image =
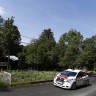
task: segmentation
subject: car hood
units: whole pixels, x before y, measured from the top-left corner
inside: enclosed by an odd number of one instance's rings
[[[68,77],[68,76],[58,74],[57,77],[58,78],[63,78],[65,80],[71,79],[75,79],[75,77],[71,76]]]

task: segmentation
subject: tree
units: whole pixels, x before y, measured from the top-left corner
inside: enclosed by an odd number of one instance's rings
[[[9,17],[7,21],[6,19],[5,21],[2,31],[3,29],[3,40],[2,41],[6,50],[10,52],[9,53],[11,56],[12,54],[16,55],[18,53],[18,49],[19,45],[21,42],[20,43],[21,40],[20,33],[17,27],[17,26],[14,25],[14,21],[12,16],[10,19]]]
[[[5,20],[1,17],[3,16],[0,16],[0,27],[3,25],[4,21]]]
[[[18,55],[19,60],[18,65],[19,70],[20,69],[24,69],[28,68],[26,63],[25,60],[26,62],[25,58],[26,60],[25,56],[26,57],[24,52],[20,52]]]
[[[2,39],[2,27],[4,20],[0,15],[0,42],[1,40],[2,41],[1,37]],[[3,47],[1,42],[0,43],[0,57],[4,56],[3,55]]]
[[[2,32],[1,33],[2,37],[0,37],[1,42],[5,51],[5,55],[8,55],[9,58],[9,55],[17,55],[19,46],[21,39],[20,33],[17,26],[14,25],[14,18],[12,17],[10,18],[9,18],[6,20],[5,21],[2,28]]]
[[[55,62],[53,62],[55,58],[54,59],[53,50],[56,45],[56,42],[54,38],[53,33],[50,28],[48,29],[44,29],[44,30],[41,35],[39,39],[39,42],[40,44],[37,49],[38,59],[39,57],[40,66],[42,66],[42,69],[45,70],[46,69],[47,70],[51,70],[55,64],[53,63]]]
[[[82,67],[86,67],[87,69],[92,70],[94,67],[96,63],[96,35],[94,36],[90,37],[92,38],[87,38],[83,41],[83,45],[82,50],[78,56],[77,60],[76,61],[77,65]]]
[[[75,29],[71,29],[71,31],[70,29],[68,33],[64,33],[61,37],[58,44],[59,54],[60,52],[59,59],[59,65],[63,68],[68,68],[70,66],[74,67],[74,63],[76,59],[77,55],[78,57],[79,52],[82,48],[82,44],[83,36],[79,33],[81,32],[77,32]]]
[[[28,45],[27,49],[27,53],[26,60],[27,64],[33,68],[37,69],[38,70],[46,70],[44,69],[49,70],[51,69],[54,67],[51,67],[55,64],[52,63],[57,63],[52,59],[56,57],[52,54],[54,54],[53,51],[54,46],[55,48],[56,42],[54,38],[53,33],[51,30],[52,29],[44,29],[44,30],[41,34],[39,38],[39,39],[36,40],[29,45]],[[50,69],[49,68],[48,66],[51,66]]]

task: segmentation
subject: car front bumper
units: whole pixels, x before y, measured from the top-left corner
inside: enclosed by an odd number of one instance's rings
[[[72,83],[65,82],[62,84],[60,84],[55,81],[54,84],[56,86],[66,89],[71,89],[72,85]]]

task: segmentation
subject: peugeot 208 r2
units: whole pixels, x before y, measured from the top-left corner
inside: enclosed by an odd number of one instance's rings
[[[75,69],[76,70],[70,69],[68,69],[56,75],[53,82],[55,86],[56,86],[67,89],[76,89],[77,86],[85,85],[83,86],[87,85],[85,86],[89,85],[89,79],[88,75],[84,74],[86,73],[81,70]]]

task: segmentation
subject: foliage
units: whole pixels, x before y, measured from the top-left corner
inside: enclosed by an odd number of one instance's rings
[[[56,42],[54,36],[54,35],[51,29],[44,29],[38,39],[32,39],[29,44],[25,46],[21,46],[20,44],[21,42],[21,38],[20,33],[17,26],[15,25],[14,24],[14,18],[12,17],[5,20],[0,16],[0,53],[0,57],[8,55],[15,55],[19,57],[19,62],[16,69],[26,69],[45,70],[60,70],[68,68],[81,68],[85,67],[90,70],[95,70],[96,60],[96,35],[93,36],[84,40],[82,35],[81,34],[81,33],[74,29],[71,29],[67,32],[61,35],[59,42]],[[10,65],[11,68],[15,66],[11,65]]]
[[[14,23],[13,25],[14,21],[13,17],[9,18],[7,19],[9,20],[5,20],[5,21],[2,28],[2,32],[1,35],[3,36],[0,37],[1,43],[2,44],[5,51],[5,54],[7,55],[11,54],[9,55],[14,55],[12,54],[16,55],[18,52],[18,50],[20,42],[21,39],[19,30],[18,29],[16,25],[15,27]]]
[[[28,83],[26,82],[33,82],[42,81],[49,80],[53,80],[53,79],[57,72],[53,71],[55,72],[51,71],[37,71],[33,70],[23,71],[16,70],[18,71],[10,71],[10,72],[12,76],[12,84],[16,83],[20,83],[19,84],[24,82]]]
[[[32,69],[43,70],[49,70],[53,68],[56,64],[54,63],[56,63],[55,60],[55,55],[54,57],[55,53],[53,51],[55,50],[53,50],[56,44],[56,42],[53,36],[53,31],[52,33],[51,29],[44,29],[43,33],[42,31],[40,38],[39,36],[39,39],[36,40],[26,47],[27,48],[26,51],[27,51],[26,56],[26,62]]]
[[[93,67],[95,66],[96,60],[96,36],[92,36],[91,38],[87,38],[87,39],[83,41],[83,45],[82,50],[78,56],[77,60],[76,61],[78,65],[78,62],[80,66],[83,67],[85,66],[86,67],[89,69],[92,69],[90,70],[95,69]]]
[[[26,57],[25,59],[26,55],[25,52],[26,54],[25,47],[23,47],[21,52],[18,53],[19,62],[18,63],[18,69],[26,69],[27,68],[27,64],[25,62]]]
[[[60,70],[68,68],[85,68],[85,67],[90,70],[93,70],[96,62],[96,36],[92,36],[91,38],[86,38],[88,39],[83,40],[83,36],[79,32],[74,29],[72,29],[65,33],[61,36],[58,43],[57,44],[53,36],[53,32],[51,32],[51,29],[44,29],[44,30],[41,34],[39,38],[40,39],[38,39],[31,41],[31,43],[25,47],[25,50],[27,50],[22,53],[25,55],[23,55],[25,59],[21,59],[26,61],[24,62],[26,63],[21,63],[24,64],[28,67],[27,68],[39,70]]]
[[[0,42],[2,39],[1,40],[2,35],[2,25],[4,21],[4,20],[0,15]],[[3,46],[1,45],[1,41],[0,44],[0,57],[4,56],[3,55]]]
[[[83,38],[83,37],[80,33],[80,32],[75,31],[77,30],[71,29],[71,31],[70,29],[68,33],[64,33],[61,37],[58,44],[59,52],[60,52],[59,59],[59,65],[63,68],[74,67],[74,64],[76,63],[74,63],[76,59],[76,58],[78,55],[80,51],[81,46]]]
[[[7,88],[8,86],[8,85],[4,83],[2,79],[0,77],[0,88]]]

